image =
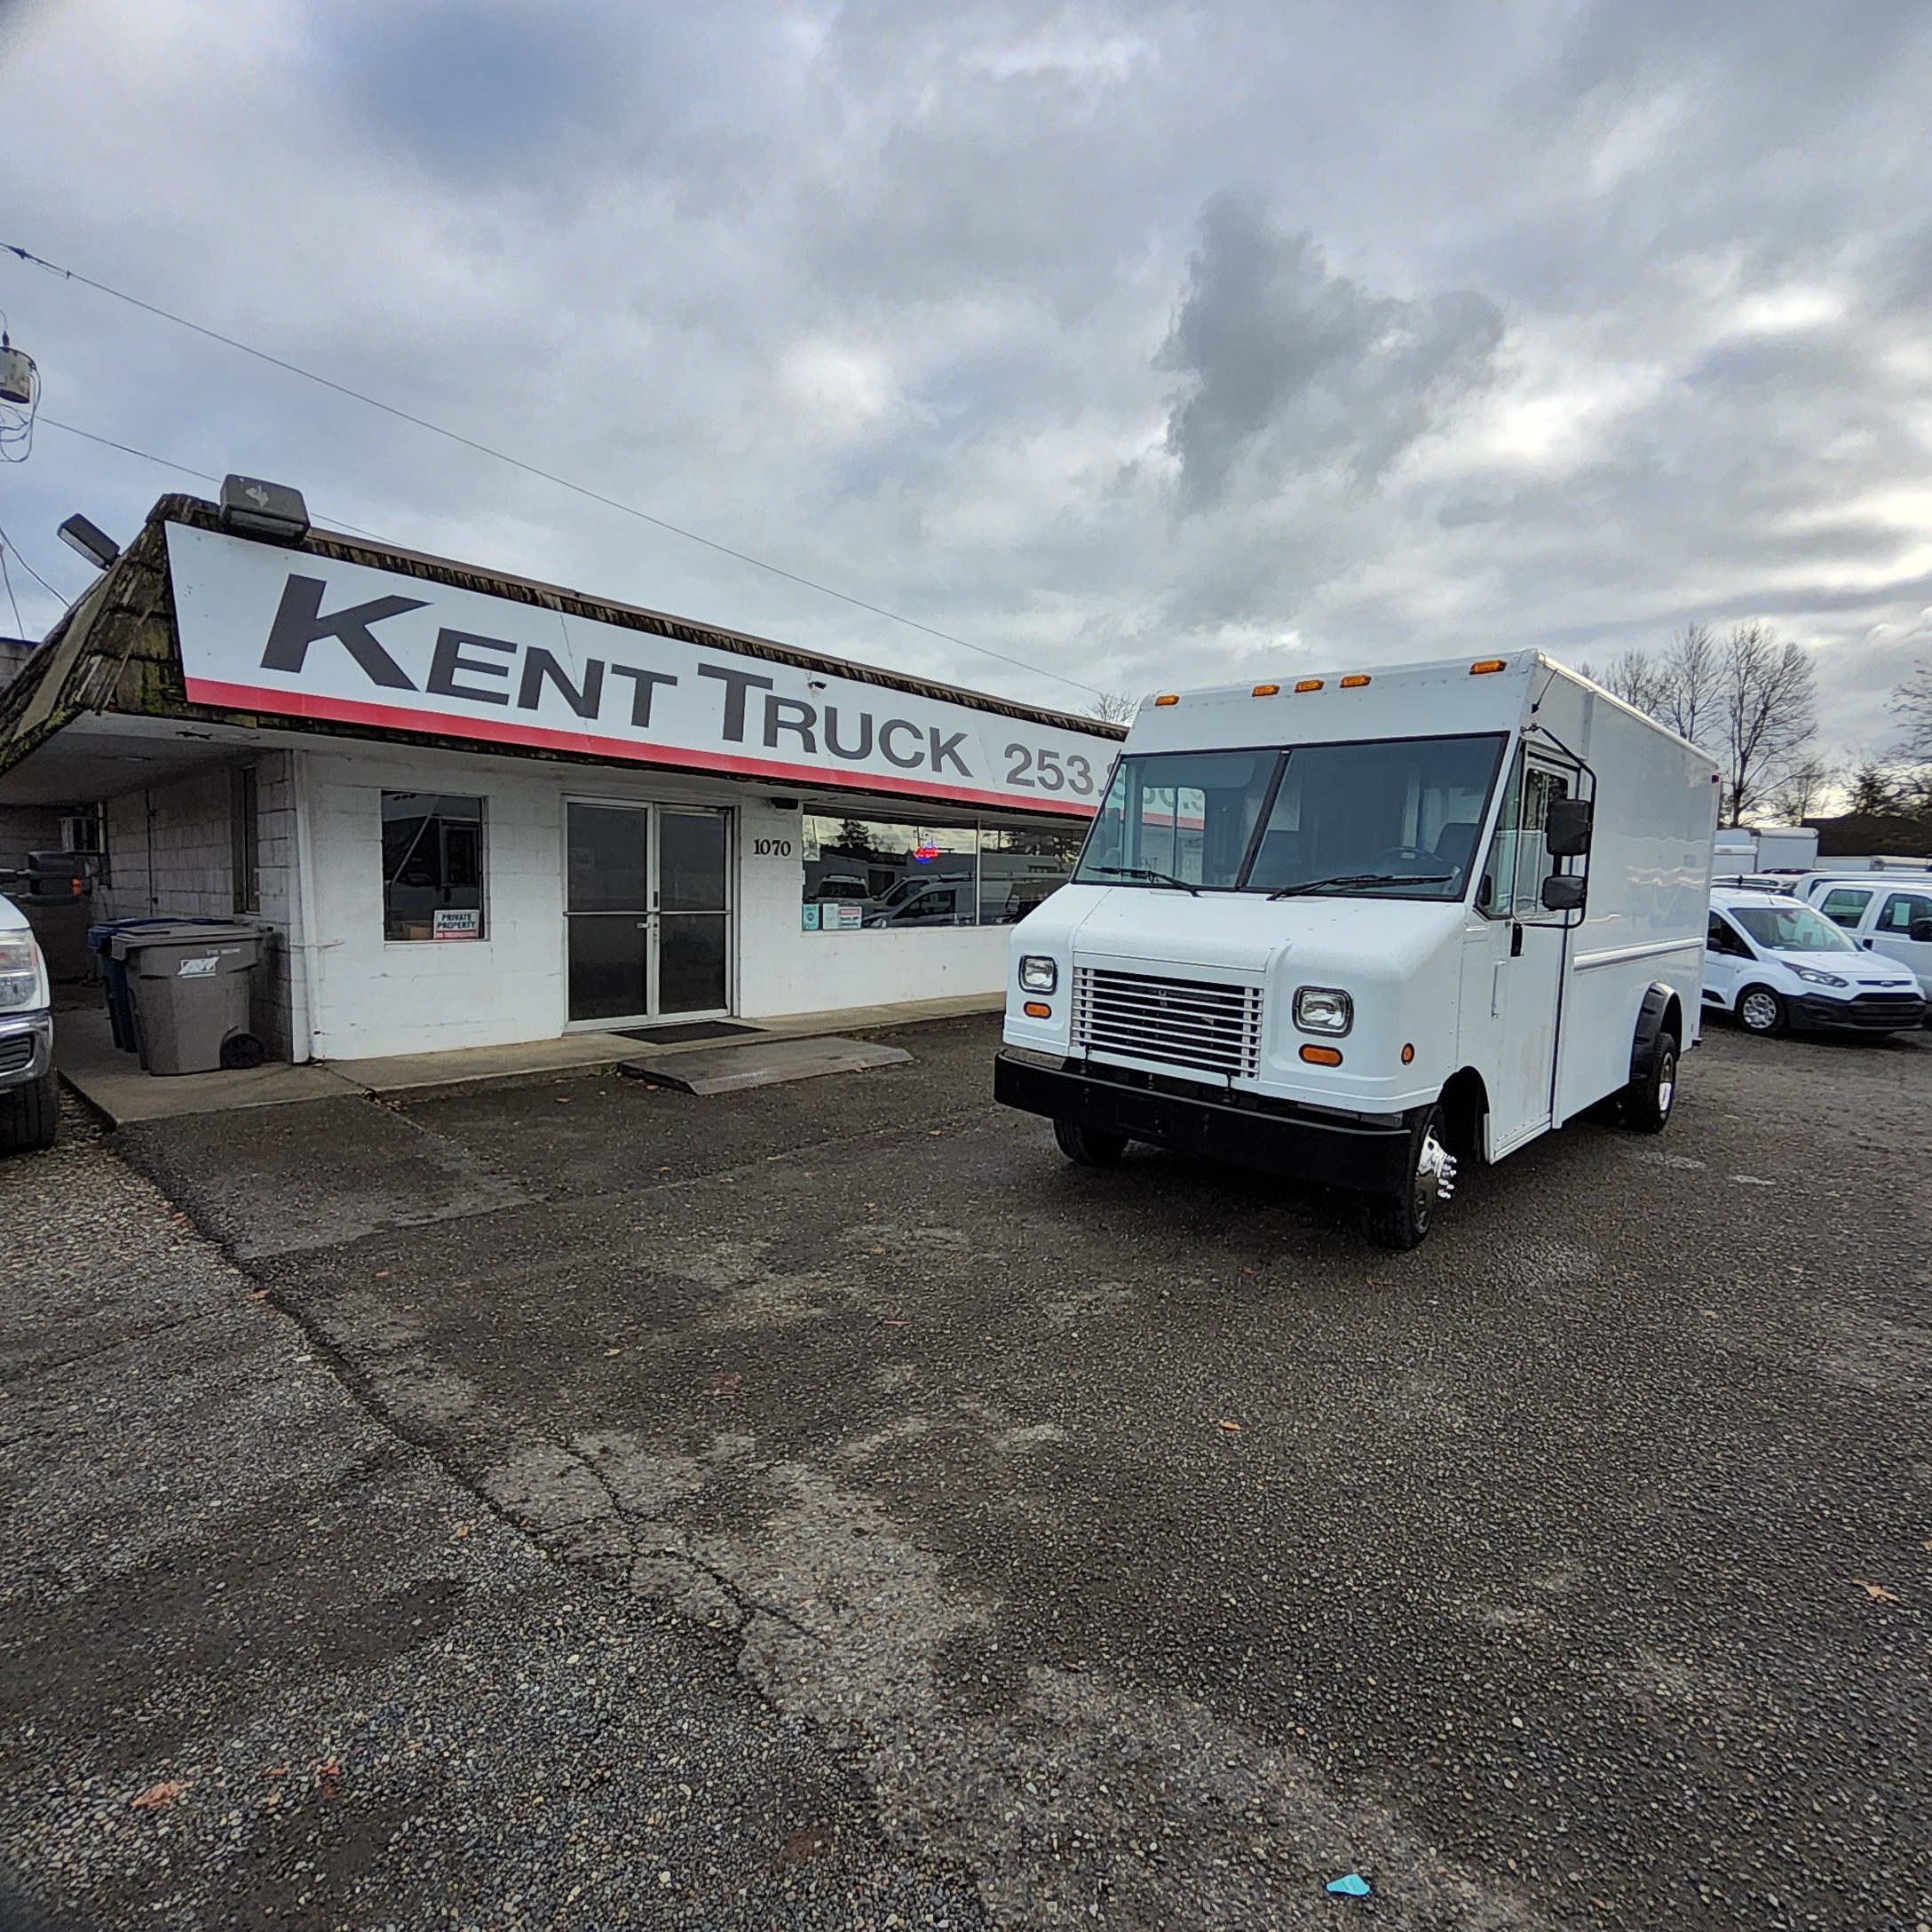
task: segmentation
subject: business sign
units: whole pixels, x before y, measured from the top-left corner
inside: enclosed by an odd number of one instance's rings
[[[1091,816],[1117,748],[1112,740],[532,606],[172,523],[166,530],[186,696],[197,704],[528,746],[821,788]]]

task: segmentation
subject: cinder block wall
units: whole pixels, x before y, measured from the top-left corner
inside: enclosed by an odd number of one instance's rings
[[[220,768],[106,800],[102,806],[107,851],[107,879],[95,892],[96,917],[104,920],[157,916],[235,918],[266,928],[271,937],[264,963],[256,975],[252,1025],[274,1055],[289,1057],[293,1048],[288,936],[294,891],[295,844],[291,754],[273,751],[253,760],[257,772],[257,912],[235,915],[230,770]]]

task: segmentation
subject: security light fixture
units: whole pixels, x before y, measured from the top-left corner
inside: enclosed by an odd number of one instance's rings
[[[299,542],[312,527],[302,494],[294,488],[260,479],[231,474],[223,479],[220,494],[220,527],[230,533],[289,545]]]
[[[58,534],[71,548],[99,569],[105,570],[113,565],[121,554],[119,547],[84,515],[75,513],[59,525]]]

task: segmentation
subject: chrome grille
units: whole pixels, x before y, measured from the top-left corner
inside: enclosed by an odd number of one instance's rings
[[[1097,1053],[1149,1061],[1228,1078],[1255,1078],[1258,1073],[1262,1033],[1263,992],[1261,986],[1227,985],[1076,966],[1073,977],[1073,1040],[1077,1055]]]

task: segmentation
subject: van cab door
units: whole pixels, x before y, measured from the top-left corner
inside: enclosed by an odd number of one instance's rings
[[[1932,989],[1932,895],[1924,891],[1894,891],[1885,892],[1861,944],[1868,949],[1899,962],[1917,976],[1922,989]]]
[[[1547,852],[1543,829],[1550,803],[1571,794],[1571,773],[1518,748],[1465,938],[1463,969],[1464,1057],[1480,1068],[1490,1097],[1485,1154],[1493,1160],[1551,1127],[1560,992],[1567,952],[1567,934],[1561,918],[1542,908],[1541,883],[1560,867]]]

